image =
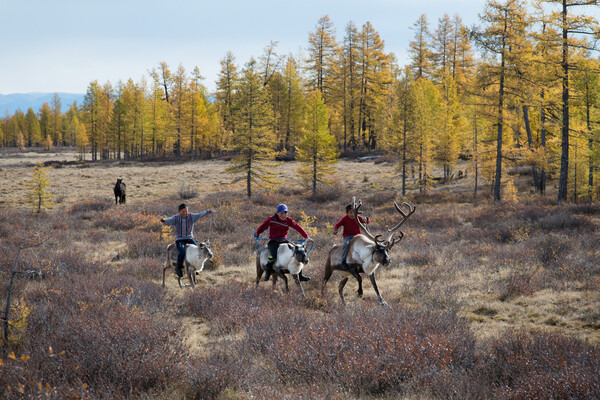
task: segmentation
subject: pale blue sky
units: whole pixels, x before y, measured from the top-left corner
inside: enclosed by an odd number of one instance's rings
[[[307,48],[308,36],[321,16],[328,14],[336,27],[338,41],[343,38],[345,25],[351,20],[359,27],[369,20],[385,42],[387,52],[394,52],[401,64],[407,63],[406,52],[414,33],[409,29],[421,14],[426,14],[432,29],[446,12],[452,17],[457,13],[468,27],[479,22],[477,15],[483,10],[485,0],[442,1],[438,0],[299,0],[295,1],[249,0],[170,0],[0,0],[0,94],[32,92],[61,92],[84,93],[90,81],[111,82],[132,78],[137,81],[160,62],[165,60],[173,70],[181,63],[189,73],[198,65],[209,90],[214,90],[220,62],[227,51],[232,51],[240,67],[253,56],[258,57],[271,40],[280,42],[276,50],[280,54],[298,54]]]

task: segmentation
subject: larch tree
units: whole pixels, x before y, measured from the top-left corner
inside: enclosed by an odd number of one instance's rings
[[[35,212],[37,213],[41,212],[42,208],[52,208],[53,204],[51,200],[51,195],[48,191],[47,187],[50,186],[50,181],[46,174],[48,168],[43,166],[42,162],[39,160],[37,166],[33,168],[33,176],[30,182],[23,181],[23,185],[29,188],[28,200],[33,207]]]
[[[94,161],[98,159],[98,151],[101,144],[101,134],[98,125],[98,117],[100,104],[101,88],[96,80],[89,84],[84,100],[82,109],[87,132],[91,148],[92,158]]]
[[[235,120],[236,106],[237,108],[236,90],[239,78],[236,64],[235,63],[235,57],[230,50],[220,62],[221,67],[217,77],[215,98],[221,123],[221,128],[223,141],[222,145],[226,145],[236,133]]]
[[[27,126],[27,130],[28,144],[29,146],[36,145],[41,143],[41,131],[39,121],[32,107],[30,107],[27,112],[26,116]]]
[[[452,170],[458,160],[459,152],[463,147],[464,141],[463,134],[466,124],[458,94],[458,87],[454,79],[451,74],[451,70],[447,68],[439,89],[441,96],[441,124],[437,141],[437,149],[436,160],[442,164],[443,172],[444,182],[448,182],[451,178],[452,174]]]
[[[439,133],[441,104],[439,91],[432,82],[423,78],[419,78],[410,87],[411,92],[409,96],[413,99],[412,110],[413,113],[412,118],[413,129],[410,140],[414,142],[412,149],[414,153],[411,156],[415,159],[418,166],[418,174],[419,188],[420,192],[424,192],[431,184],[431,165],[433,154],[433,148],[434,138]]]
[[[51,134],[51,126],[50,128],[51,120],[51,112],[49,104],[46,102],[44,102],[39,111],[39,115],[41,138],[42,143],[46,144],[46,149],[49,149],[48,143],[52,141]]]
[[[316,198],[318,183],[329,184],[332,182],[330,178],[334,171],[333,166],[338,157],[336,141],[333,135],[329,132],[328,125],[329,116],[328,111],[321,94],[318,90],[308,96],[305,114],[305,125],[302,136],[296,149],[297,153],[297,159],[300,163],[298,169],[298,173],[302,180],[310,184],[313,200],[317,199]]]
[[[561,159],[557,201],[562,202],[567,200],[569,169],[569,155],[570,147],[569,142],[571,133],[570,122],[570,104],[572,96],[570,92],[570,71],[576,67],[573,58],[574,49],[581,48],[592,50],[597,50],[597,40],[592,43],[587,42],[583,37],[593,35],[597,37],[600,30],[596,19],[583,13],[577,15],[576,11],[586,7],[598,7],[598,0],[546,0],[546,5],[559,7],[558,11],[551,12],[548,16],[547,22],[554,25],[560,36],[560,45],[562,56],[560,64],[562,82],[561,121],[562,125],[561,136]]]
[[[302,88],[303,84],[301,76],[299,72],[296,59],[290,55],[287,59],[283,76],[283,92],[281,104],[281,124],[284,135],[283,148],[286,152],[295,148],[303,122],[303,112],[305,100]]]
[[[355,151],[358,144],[358,134],[357,130],[358,124],[358,102],[360,97],[359,54],[359,33],[355,24],[351,21],[346,25],[344,38],[340,54],[341,59],[340,78],[337,82],[341,91],[343,134],[343,150],[346,151],[349,145]]]
[[[240,175],[238,180],[246,180],[246,192],[248,197],[252,197],[252,185],[256,183],[259,187],[268,188],[278,182],[272,169],[276,164],[272,161],[275,157],[275,138],[271,129],[272,111],[268,97],[268,92],[264,87],[262,77],[257,70],[256,60],[252,59],[245,66],[237,88],[236,111],[235,118],[236,134],[232,144],[232,150],[238,154],[233,158],[231,166],[227,168],[227,172]]]
[[[525,4],[520,0],[507,0],[503,3],[495,0],[488,0],[483,14],[479,16],[484,24],[484,28],[477,28],[471,33],[477,45],[483,49],[484,53],[491,56],[490,60],[483,64],[485,71],[485,80],[483,84],[497,88],[493,101],[494,101],[496,133],[496,158],[493,191],[494,202],[501,202],[501,191],[502,169],[504,154],[503,144],[506,122],[506,108],[507,94],[506,90],[508,82],[514,70],[514,66],[518,61],[521,54],[518,50],[522,47],[520,43],[526,36],[526,28],[529,21],[525,12]]]
[[[600,70],[600,63],[588,57],[584,57],[581,61],[578,62],[579,68],[575,73],[573,79],[576,93],[575,104],[579,120],[582,121],[582,128],[579,135],[587,141],[587,146],[586,151],[581,150],[587,157],[587,197],[588,201],[592,201],[594,190],[594,176],[597,169],[598,143],[600,140],[598,125],[598,116],[600,113],[600,77],[598,73]]]
[[[377,147],[378,133],[375,128],[376,112],[384,95],[392,83],[392,71],[390,65],[390,58],[384,51],[384,43],[371,24],[367,22],[363,26],[359,36],[360,40],[358,50],[360,74],[360,82],[358,112],[358,122],[359,134],[365,147],[372,150]]]
[[[171,119],[170,108],[164,96],[164,89],[161,81],[154,76],[148,100],[149,125],[148,126],[150,138],[150,146],[152,156],[161,155],[165,155],[168,138],[168,129]]]
[[[429,77],[432,72],[432,59],[431,36],[426,15],[422,14],[419,18],[413,25],[412,29],[414,32],[414,38],[411,42],[410,40],[408,53],[411,61],[410,65],[413,70],[413,74],[416,79]]]
[[[400,156],[398,168],[401,175],[401,194],[405,197],[407,186],[406,184],[408,171],[407,167],[410,160],[409,155],[411,154],[410,145],[411,132],[414,132],[414,108],[415,102],[412,96],[414,93],[411,88],[415,81],[412,73],[412,69],[407,66],[403,70],[394,85],[395,99],[390,132],[389,140],[387,146],[390,151]]]
[[[448,14],[444,14],[444,16],[438,19],[438,26],[434,32],[431,43],[432,47],[431,57],[433,68],[433,78],[437,83],[442,82],[445,78],[446,74],[452,74],[452,62],[454,46],[454,28],[453,23]]]
[[[50,131],[50,135],[55,145],[63,145],[62,118],[61,107],[62,109],[62,102],[58,93],[54,93],[51,102],[50,124],[49,125]]]
[[[170,99],[171,108],[175,129],[175,154],[178,158],[182,156],[182,150],[187,137],[184,137],[183,133],[187,131],[187,127],[189,120],[186,116],[188,115],[190,102],[190,94],[188,88],[188,76],[183,65],[180,64],[172,79],[173,84]]]
[[[337,46],[335,29],[333,23],[327,14],[318,20],[315,31],[309,33],[308,59],[306,60],[308,77],[308,86],[313,90],[319,90],[322,94],[327,104],[332,88],[333,70]]]

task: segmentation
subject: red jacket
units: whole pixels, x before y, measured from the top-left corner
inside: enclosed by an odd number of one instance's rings
[[[298,224],[291,218],[289,217],[282,221],[275,214],[265,220],[258,228],[256,232],[257,236],[259,235],[267,229],[269,229],[269,239],[286,239],[288,231],[290,227],[294,229],[301,234],[302,237],[306,239],[308,236],[307,232]]]
[[[343,227],[343,238],[350,235],[354,236],[361,233],[360,227],[355,219],[350,219],[346,214],[334,227],[334,231],[337,232],[340,227]],[[369,224],[371,219],[367,218],[366,219],[359,215],[358,217],[363,224]]]

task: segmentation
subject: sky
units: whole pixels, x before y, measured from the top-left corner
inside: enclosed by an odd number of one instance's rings
[[[148,71],[165,61],[174,72],[180,64],[190,73],[197,65],[205,79],[204,85],[213,92],[221,61],[229,50],[235,55],[237,64],[240,68],[253,57],[258,58],[270,41],[278,41],[277,54],[306,55],[309,33],[314,31],[320,17],[328,15],[334,24],[339,42],[343,39],[345,26],[351,21],[359,28],[368,20],[385,42],[386,52],[395,54],[401,66],[408,63],[407,50],[414,33],[411,28],[421,14],[426,14],[431,29],[435,30],[439,18],[446,13],[451,17],[459,15],[467,27],[478,23],[478,14],[483,11],[485,0],[461,0],[457,1],[425,0],[414,1],[402,0],[202,0],[0,0],[0,94],[39,92],[85,93],[89,83],[95,80],[102,84],[108,81],[114,84],[131,78],[137,82],[144,76],[148,79]]]

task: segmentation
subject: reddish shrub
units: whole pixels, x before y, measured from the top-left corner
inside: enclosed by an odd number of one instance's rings
[[[561,398],[566,399],[583,399],[600,398],[600,376],[597,372],[600,368],[600,348],[559,334],[543,333],[527,333],[523,331],[512,331],[492,343],[488,373],[493,379],[497,388],[497,397],[503,399]]]
[[[169,385],[169,376],[177,369],[180,355],[184,351],[176,335],[179,325],[168,318],[154,319],[134,305],[133,288],[129,287],[114,289],[108,292],[99,289],[89,291],[82,287],[75,289],[66,285],[37,292],[29,298],[33,307],[28,319],[27,336],[35,339],[28,342],[23,351],[32,356],[27,366],[39,371],[47,382],[56,387],[79,388],[84,383],[99,397],[125,398],[151,390],[161,389]],[[65,352],[60,359],[47,352],[51,347],[55,353]],[[79,291],[79,296],[72,295]]]
[[[474,363],[474,338],[465,325],[451,315],[439,315],[403,310],[364,309],[351,313],[344,313],[326,318],[316,318],[295,312],[284,310],[275,315],[257,317],[246,329],[250,345],[263,353],[266,358],[271,361],[283,380],[289,382],[335,381],[355,394],[365,393],[378,394],[393,392],[400,393],[406,390],[411,382],[422,380],[444,371],[460,370]]]

